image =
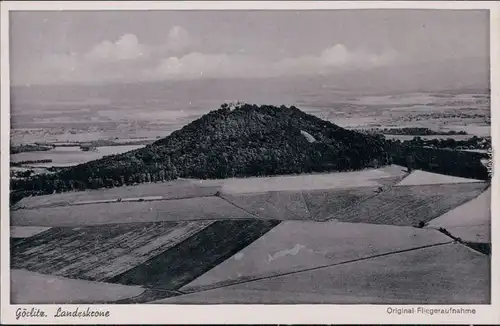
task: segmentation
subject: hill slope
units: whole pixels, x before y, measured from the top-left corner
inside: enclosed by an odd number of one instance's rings
[[[33,192],[51,193],[55,191],[119,186],[127,184],[174,179],[178,177],[207,178],[218,178],[269,175],[327,171],[344,171],[384,165],[389,163],[390,159],[387,149],[387,142],[381,138],[344,129],[336,125],[305,113],[294,107],[260,106],[244,104],[231,108],[226,105],[201,117],[182,128],[144,148],[117,155],[110,156],[66,169],[56,174],[41,176],[23,181],[14,182],[12,189]],[[316,140],[311,143],[302,133],[309,133]]]

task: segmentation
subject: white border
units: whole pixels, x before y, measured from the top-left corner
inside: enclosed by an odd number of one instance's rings
[[[9,141],[10,137],[9,42],[9,11],[16,10],[42,11],[51,10],[243,10],[247,9],[274,10],[374,9],[490,9],[491,101],[492,141],[494,149],[494,167],[495,173],[492,180],[492,216],[497,216],[500,209],[499,202],[493,198],[500,198],[500,190],[498,186],[500,173],[500,98],[500,2],[468,1],[414,2],[396,1],[339,1],[331,2],[319,1],[275,2],[271,1],[239,2],[229,1],[137,2],[98,2],[88,1],[84,2],[34,1],[18,2],[10,1],[1,3],[1,126],[1,192],[1,249],[1,308],[0,312],[1,324],[142,324],[166,324],[244,323],[249,324],[266,323],[270,324],[357,323],[386,324],[392,323],[473,324],[500,324],[499,302],[500,286],[499,274],[500,262],[495,258],[500,250],[500,241],[492,240],[492,287],[491,305],[459,305],[464,308],[476,308],[476,315],[390,315],[386,313],[387,305],[197,305],[91,305],[92,309],[108,309],[112,316],[108,318],[38,318],[15,320],[15,312],[17,308],[43,308],[51,317],[60,305],[10,305],[9,252]],[[492,239],[496,239],[499,235],[500,221],[492,217]],[[88,305],[64,305],[65,309],[77,308],[86,309]],[[425,307],[447,308],[444,306],[434,305]],[[414,307],[412,306],[394,306],[390,307]]]

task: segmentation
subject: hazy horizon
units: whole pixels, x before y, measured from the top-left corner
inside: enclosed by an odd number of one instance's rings
[[[463,87],[487,88],[489,84],[489,13],[485,10],[410,10],[257,11],[159,11],[137,12],[116,11],[98,12],[11,12],[11,84],[16,86],[65,85],[83,86],[129,84],[141,83],[146,86],[159,82],[224,81],[266,82],[278,84],[294,83],[305,84],[311,79],[328,87],[355,91],[384,92],[453,89]]]

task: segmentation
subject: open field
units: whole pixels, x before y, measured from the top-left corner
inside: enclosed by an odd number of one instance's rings
[[[24,227],[20,226],[11,226],[10,229],[10,237],[13,238],[21,239],[31,237],[38,234],[46,231],[50,229],[50,227],[44,227],[28,226]]]
[[[329,190],[318,190],[304,191],[303,195],[310,213],[311,219],[317,221],[323,221],[329,219],[334,218],[345,209],[351,206],[360,204],[365,200],[374,196],[377,195],[377,188],[369,187],[359,187],[361,188]]]
[[[304,220],[323,221],[330,218],[335,218],[336,214],[353,205],[357,205],[363,201],[373,196],[377,195],[377,188],[373,187],[359,187],[357,188],[318,190],[290,191],[275,191],[256,193],[234,194],[223,194],[222,197],[236,206],[259,217],[282,220]]]
[[[24,199],[17,204],[11,215],[11,224],[17,226],[75,226],[114,223],[195,220],[211,220],[244,218],[314,220],[337,219],[341,221],[397,225],[415,225],[422,221],[426,222],[479,195],[488,185],[483,182],[477,182],[421,185],[384,187],[385,191],[380,192],[380,188],[350,186],[340,189],[335,186],[330,190],[272,191],[259,187],[262,192],[250,194],[246,193],[222,194],[222,198],[213,195],[216,190],[215,184],[199,187],[191,182],[179,181],[180,182],[142,185],[138,187],[123,187],[106,190],[67,193],[50,196],[33,197]],[[183,199],[167,199],[181,196],[203,196]],[[339,179],[348,174],[335,173],[335,178]],[[163,196],[144,196],[163,193]],[[116,200],[123,197],[121,203]],[[108,199],[116,202],[105,202]],[[273,177],[268,179],[281,180]]]
[[[435,227],[444,227],[446,228],[456,226],[471,226],[485,224],[489,224],[491,220],[491,186],[477,197],[430,221],[429,220],[428,226]]]
[[[389,166],[377,169],[368,169],[359,171],[347,172],[326,173],[295,175],[266,177],[236,178],[220,180],[203,180],[203,184],[209,184],[220,185],[222,193],[228,194],[249,193],[267,191],[283,191],[325,189],[345,188],[379,186],[387,183],[388,180],[391,181],[398,177],[403,177],[405,174],[405,168],[395,165]]]
[[[491,243],[491,227],[490,223],[486,223],[481,225],[476,225],[456,226],[446,227],[445,229],[453,236],[460,239],[466,243],[472,243],[490,245]]]
[[[13,210],[22,208],[26,209],[68,205],[104,201],[111,201],[152,197],[156,199],[176,199],[209,196],[213,195],[219,190],[228,195],[252,192],[262,192],[323,189],[360,187],[364,184],[371,186],[379,186],[395,184],[406,175],[405,168],[394,165],[386,167],[353,172],[346,172],[322,174],[312,174],[293,176],[259,177],[253,178],[240,178],[212,180],[179,179],[174,181],[159,183],[143,184],[113,188],[62,193],[24,198],[13,206]]]
[[[93,282],[82,280],[69,279],[62,277],[41,274],[19,269],[13,269],[10,274],[11,290],[11,304],[101,304],[132,297],[139,295],[146,290],[138,286],[126,286],[117,284]]]
[[[446,213],[432,220],[428,223],[428,227],[433,228],[438,228],[443,227],[454,236],[468,242],[485,243],[491,243],[491,187],[477,197],[470,201],[453,209]]]
[[[280,221],[248,220],[228,220],[216,222],[174,247],[152,258],[145,263],[112,278],[110,282],[132,285],[141,285],[156,289],[171,290],[176,290],[222,262],[257,239],[277,225]]]
[[[393,187],[389,190],[381,193],[364,201],[359,205],[353,205],[336,215],[334,218],[340,221],[351,222],[409,226],[416,226],[420,222],[427,222],[464,203],[476,197],[488,187],[487,183],[467,183],[463,184],[449,184]]]
[[[479,303],[488,302],[489,258],[460,244],[446,245],[454,240],[431,227],[423,229],[408,227],[434,218],[480,195],[477,204],[487,210],[489,197],[482,192],[490,186],[483,182],[456,183],[402,186],[395,184],[401,176],[387,176],[389,187],[334,188],[330,190],[274,191],[268,193],[248,194],[238,193],[221,195],[240,200],[236,206],[217,196],[138,202],[83,204],[84,199],[107,198],[106,191],[71,193],[51,201],[49,196],[37,203],[34,197],[31,209],[19,209],[11,212],[12,226],[53,227],[25,238],[11,238],[12,251],[11,262],[13,268],[79,279],[142,286],[148,289],[138,294],[100,302],[143,303],[163,298],[159,303]],[[185,187],[194,191],[213,192],[215,184],[182,179],[171,184],[149,184],[137,191],[144,195],[166,188],[172,196]],[[489,230],[475,225],[470,227],[454,226],[449,229],[453,236],[463,230],[475,235],[464,240],[481,244]],[[115,196],[123,188],[108,189]],[[274,218],[302,220],[282,222]],[[80,195],[77,202],[71,195]],[[180,296],[178,290],[188,294]]]
[[[96,281],[105,281],[142,263],[188,238],[210,225],[212,222],[202,221],[200,222],[185,222],[177,223],[173,222],[118,224],[95,227],[67,228],[54,228],[46,232],[17,243],[12,249],[11,264],[13,268],[23,269],[52,275]]]
[[[216,289],[168,298],[152,303],[179,304],[233,304],[237,303],[256,304],[314,304],[382,304],[401,303],[424,304],[486,304],[490,302],[490,263],[489,258],[459,244],[445,244],[431,247],[377,257],[320,269],[294,273],[285,276],[275,277],[233,285]]]
[[[261,193],[237,195],[223,194],[222,198],[247,211],[257,216],[265,218],[281,220],[309,220],[311,219],[308,208],[300,191],[273,191]]]
[[[181,180],[177,180],[171,182],[143,184],[106,189],[91,190],[74,192],[70,192],[24,198],[13,206],[13,209],[24,208],[28,209],[46,207],[71,205],[85,202],[117,200],[120,199],[149,197],[156,196],[162,199],[174,199],[200,197],[214,195],[218,189],[215,188],[201,187],[187,181]]]
[[[22,209],[11,212],[11,225],[22,226],[79,226],[117,223],[148,222],[198,220],[237,219],[254,218],[254,216],[218,197],[196,197],[198,198],[135,202],[103,203],[94,204],[52,207],[33,209]]]
[[[397,184],[397,186],[424,185],[437,184],[449,184],[458,183],[481,182],[485,182],[481,180],[471,179],[465,178],[440,174],[418,170],[415,170],[409,175],[405,177],[402,181]]]
[[[336,223],[331,222],[323,223],[296,221],[285,221],[257,240],[222,263],[180,289],[184,292],[191,292],[223,285],[227,285],[304,269],[330,265],[392,252],[441,243],[451,242],[450,238],[435,230],[425,230],[406,227],[387,226],[366,224]]]
[[[416,137],[420,137],[420,138],[425,140],[440,139],[450,139],[450,138],[458,141],[461,140],[466,140],[471,138],[475,135],[474,134],[462,135],[387,135],[387,134],[383,136],[387,139],[397,139],[401,141],[408,141],[413,139]]]

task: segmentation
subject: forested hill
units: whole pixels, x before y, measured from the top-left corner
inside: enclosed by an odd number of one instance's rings
[[[387,143],[383,138],[347,130],[312,115],[307,114],[295,107],[262,106],[243,104],[235,106],[224,105],[219,109],[211,112],[152,144],[140,149],[117,155],[110,156],[66,169],[55,174],[38,176],[30,179],[13,181],[12,190],[38,193],[49,193],[77,189],[111,187],[144,182],[170,180],[179,177],[204,178],[219,178],[290,174],[320,171],[344,171],[384,165],[389,163],[390,159],[387,149]]]
[[[47,194],[57,192],[100,188],[170,180],[180,177],[205,179],[235,177],[296,174],[301,173],[356,170],[369,167],[378,167],[392,163],[433,172],[471,178],[489,180],[487,168],[481,162],[484,154],[433,148],[415,141],[404,142],[385,140],[383,136],[366,134],[344,129],[332,123],[305,113],[294,107],[241,104],[236,106],[223,105],[220,109],[211,112],[152,144],[140,149],[74,166],[53,174],[44,174],[24,179],[11,179],[11,198],[13,202],[25,196]]]

